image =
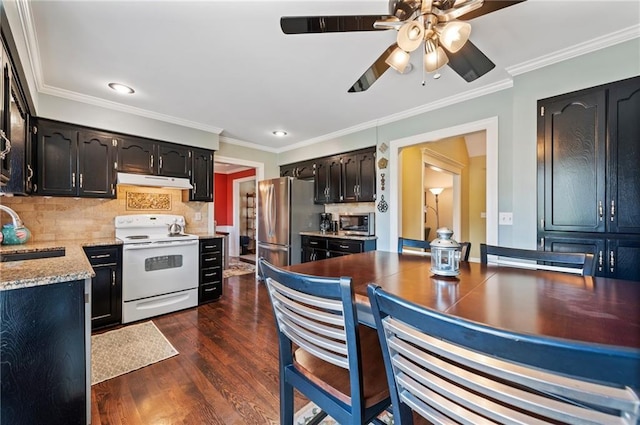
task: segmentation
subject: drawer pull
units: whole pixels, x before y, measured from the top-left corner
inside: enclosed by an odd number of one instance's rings
[[[91,258],[94,259],[107,258],[111,256],[111,254],[101,254],[99,255],[92,255]]]
[[[207,262],[215,261],[218,259],[216,258],[205,258],[204,261]]]
[[[204,248],[207,249],[217,248],[217,246],[213,245],[205,245]]]
[[[311,245],[319,245],[319,242],[311,241],[308,243]]]
[[[216,288],[208,288],[203,290],[205,291],[203,292],[210,292],[218,289]]]
[[[209,274],[204,274],[204,277],[209,277],[214,276],[218,273],[207,273]]]
[[[345,249],[349,249],[349,246],[347,245],[339,245],[340,248]]]

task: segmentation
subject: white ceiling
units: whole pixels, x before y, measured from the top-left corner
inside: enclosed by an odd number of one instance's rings
[[[404,76],[389,70],[366,92],[347,94],[347,90],[395,38],[395,31],[284,35],[278,22],[281,16],[314,15],[388,14],[388,1],[237,1],[38,1],[16,0],[26,6],[22,13],[27,37],[35,35],[30,51],[38,92],[110,106],[113,102],[157,118],[220,133],[223,141],[251,143],[276,152],[364,128],[482,92],[508,87],[513,75],[640,35],[640,1],[530,0],[472,20],[471,40],[495,63],[497,68],[470,84],[445,66],[439,80],[428,79],[424,88],[419,57],[411,58],[416,69]],[[137,94],[124,97],[106,88],[108,82],[120,82],[134,87]],[[290,135],[276,139],[270,132],[284,128]]]

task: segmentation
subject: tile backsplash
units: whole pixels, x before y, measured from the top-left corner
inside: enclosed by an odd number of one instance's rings
[[[0,197],[0,202],[16,211],[31,233],[31,240],[40,242],[77,239],[82,238],[114,238],[114,218],[119,215],[136,214],[172,214],[186,216],[186,231],[192,233],[206,233],[208,229],[208,204],[204,202],[182,202],[183,190],[117,185],[117,199],[101,199],[33,196],[23,197]],[[2,212],[0,219],[2,225],[10,222],[10,217]],[[203,220],[195,221],[195,213],[200,213]],[[132,198],[137,201],[132,203]]]

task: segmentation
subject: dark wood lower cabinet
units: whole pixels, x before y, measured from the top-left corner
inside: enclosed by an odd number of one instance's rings
[[[366,239],[368,240],[348,239],[330,237],[302,235],[302,241],[301,245],[302,249],[301,263],[320,260],[340,256],[369,251],[376,250],[376,240]]]
[[[0,292],[0,370],[1,374],[0,403],[1,424],[22,425],[42,424],[53,425],[87,424],[87,366],[85,314],[85,282],[81,280],[10,290]]]
[[[219,299],[222,295],[222,291],[224,248],[224,237],[218,237],[214,238],[200,239],[200,273],[198,302],[201,304]]]
[[[596,276],[640,281],[640,240],[634,239],[610,238],[602,238],[597,235],[586,235],[582,237],[574,235],[556,235],[543,238],[544,250],[558,252],[581,252],[592,253],[596,258]]]
[[[93,330],[105,327],[117,325],[121,323],[122,315],[122,246],[112,246],[85,247],[84,250],[93,268],[96,275],[92,280],[92,296],[91,321]]]

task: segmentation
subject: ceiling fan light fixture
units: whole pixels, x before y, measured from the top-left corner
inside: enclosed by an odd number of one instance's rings
[[[471,26],[469,23],[458,21],[452,21],[445,24],[440,24],[436,26],[436,31],[439,37],[440,42],[449,52],[454,53],[460,50],[468,40],[471,32]]]
[[[425,46],[424,65],[426,72],[433,72],[447,64],[449,60],[447,56],[442,47],[436,45],[434,41],[430,39],[425,41]]]
[[[404,73],[406,67],[410,59],[410,55],[405,51],[399,47],[396,47],[389,55],[385,61],[388,65],[400,73]]]
[[[424,27],[415,21],[411,21],[406,23],[399,29],[397,37],[397,43],[400,48],[406,52],[410,52],[416,50],[420,45],[423,39],[424,33]]]

